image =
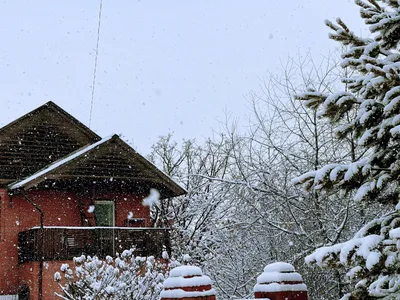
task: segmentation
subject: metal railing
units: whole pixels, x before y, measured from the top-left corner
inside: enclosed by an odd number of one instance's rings
[[[18,240],[18,258],[20,264],[29,261],[41,261],[70,260],[74,257],[83,255],[97,256],[103,258],[108,255],[115,256],[117,252],[120,253],[124,250],[134,248],[136,256],[150,256],[161,257],[164,245],[169,253],[170,251],[169,229],[160,228],[97,227],[47,227],[43,228],[35,228],[19,233]]]

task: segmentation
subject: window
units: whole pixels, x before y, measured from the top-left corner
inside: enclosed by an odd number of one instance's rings
[[[101,201],[96,201],[95,204],[95,214],[96,226],[108,226],[110,227],[115,226],[115,220],[114,216],[115,216],[114,202],[112,201],[103,200]]]
[[[134,218],[130,219],[126,219],[125,222],[125,226],[128,227],[145,227],[145,219],[143,218]]]

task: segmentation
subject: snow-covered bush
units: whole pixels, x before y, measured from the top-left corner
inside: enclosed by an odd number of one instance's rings
[[[94,300],[109,299],[133,299],[158,300],[163,287],[162,284],[169,274],[169,269],[180,265],[177,261],[168,259],[168,255],[165,251],[163,254],[163,260],[156,259],[152,256],[148,257],[135,257],[132,250],[124,250],[121,255],[117,255],[115,259],[109,256],[104,261],[98,258],[83,255],[75,258],[73,268],[66,264],[62,265],[60,271],[55,273],[54,278],[59,284],[61,292],[55,294],[62,299],[74,300],[89,299]]]
[[[343,79],[347,90],[331,94],[311,89],[297,97],[310,107],[316,110],[320,116],[327,117],[332,122],[340,125],[337,130],[338,137],[344,141],[350,137],[355,137],[358,146],[363,148],[363,153],[355,158],[349,163],[328,164],[318,170],[311,171],[297,178],[294,182],[302,184],[308,189],[329,193],[333,190],[341,190],[343,194],[353,194],[355,201],[359,202],[384,204],[392,208],[399,202],[400,188],[399,184],[400,174],[400,56],[399,48],[400,34],[400,0],[354,0],[360,8],[361,16],[368,26],[371,34],[370,38],[362,38],[350,30],[342,20],[337,19],[336,24],[326,20],[326,25],[334,31],[329,35],[348,49],[342,56],[341,67],[350,68],[355,72]],[[352,240],[328,247],[320,248],[306,259],[308,263],[315,263],[321,266],[343,266],[349,270],[346,276],[356,282],[355,288],[342,299],[400,299],[400,271],[398,233],[400,225],[400,209],[398,205],[393,212],[381,218],[377,218],[363,227]],[[355,114],[354,118],[348,117]]]

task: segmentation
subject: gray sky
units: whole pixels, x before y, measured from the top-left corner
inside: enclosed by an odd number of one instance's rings
[[[327,37],[329,31],[323,24],[324,19],[333,19],[339,16],[356,32],[361,32],[362,25],[357,8],[352,0],[291,0],[283,1],[253,0],[209,0],[186,1],[180,0],[103,0],[103,6],[96,88],[91,128],[103,137],[117,132],[144,154],[148,154],[150,145],[161,135],[174,132],[175,139],[196,138],[200,140],[211,135],[213,129],[218,131],[226,110],[239,119],[244,119],[247,112],[247,102],[244,96],[252,90],[256,90],[268,71],[277,72],[281,61],[309,50],[315,57],[334,49],[337,45]],[[87,125],[89,121],[94,60],[97,32],[99,0],[64,0],[37,0],[33,1],[9,0],[0,2],[0,100],[2,111],[0,125],[4,125],[23,114],[50,100],[56,103]]]

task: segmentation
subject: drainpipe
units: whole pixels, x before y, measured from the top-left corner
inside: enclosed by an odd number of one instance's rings
[[[40,228],[43,229],[44,227],[44,213],[42,209],[34,202],[27,196],[25,192],[21,191],[21,193],[27,201],[29,203],[37,210],[39,211],[40,217]]]
[[[44,226],[44,213],[40,206],[36,204],[33,200],[28,197],[24,191],[21,191],[21,193],[27,202],[29,203],[39,212],[40,216],[40,223],[41,239],[40,244],[43,250],[44,234],[44,230],[43,232]],[[39,256],[39,276],[38,280],[39,286],[39,300],[43,300],[43,255],[42,250]]]

